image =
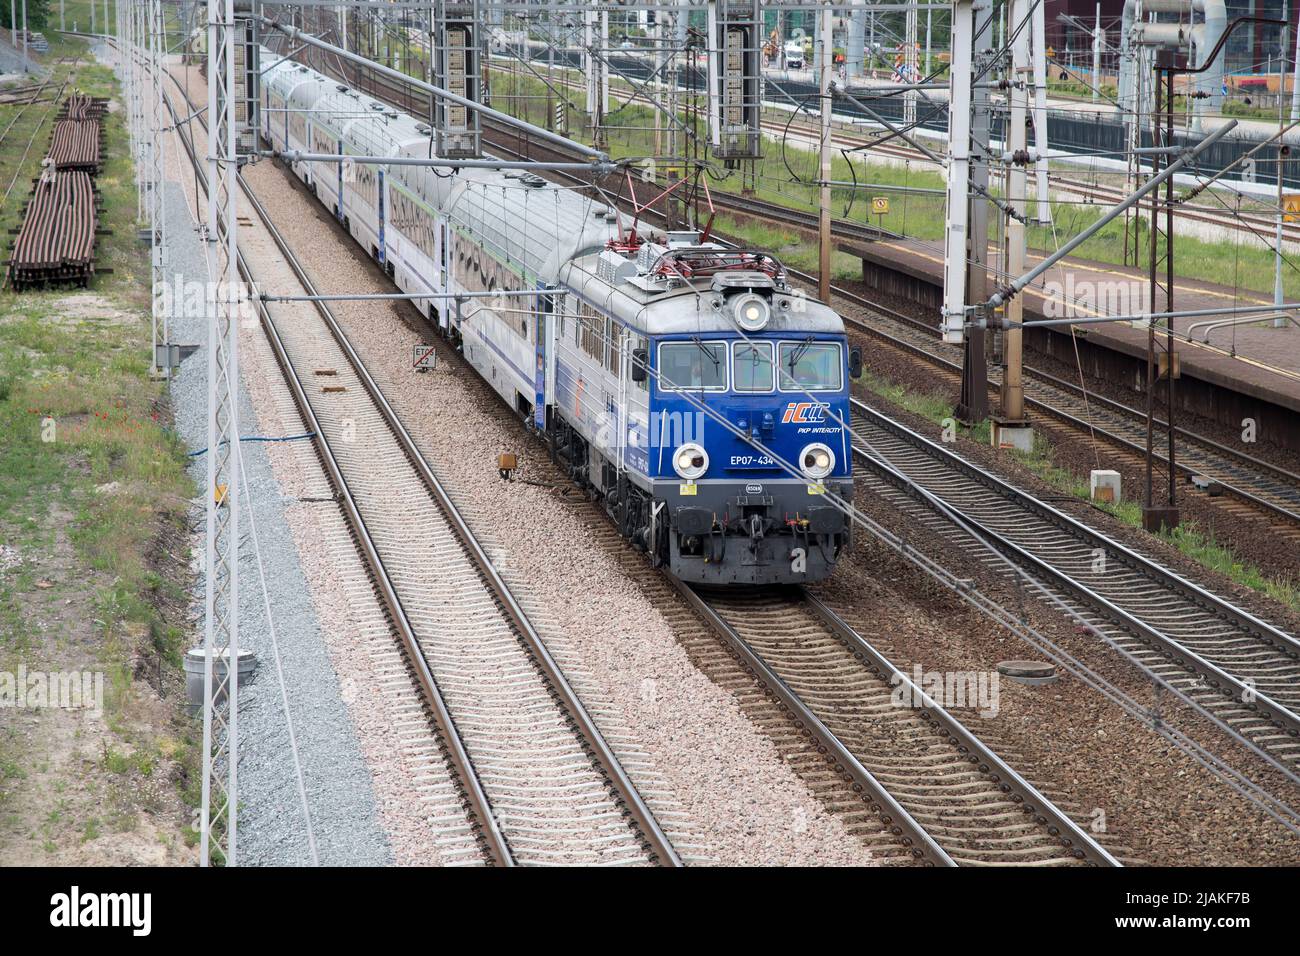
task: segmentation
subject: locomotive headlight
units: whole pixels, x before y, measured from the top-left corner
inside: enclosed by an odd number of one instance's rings
[[[821,443],[813,443],[804,448],[800,456],[800,468],[806,476],[815,480],[820,480],[828,476],[833,470],[835,466],[835,455],[831,448]]]
[[[771,312],[770,306],[766,299],[751,292],[736,297],[732,306],[734,319],[741,329],[748,332],[759,332],[767,325]]]
[[[704,475],[708,468],[709,460],[707,453],[703,447],[693,442],[684,444],[674,452],[672,461],[674,469],[681,478],[688,481],[693,481]]]

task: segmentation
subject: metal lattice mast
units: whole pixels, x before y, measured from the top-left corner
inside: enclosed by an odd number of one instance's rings
[[[153,363],[156,371],[158,364],[157,357],[159,344],[168,349],[170,341],[168,316],[164,307],[167,300],[160,293],[166,281],[164,229],[164,124],[165,106],[162,78],[165,54],[164,16],[161,0],[150,0],[150,33],[151,121],[150,154],[151,164],[150,207],[152,286],[152,324],[155,349]],[[162,362],[164,376],[169,376],[171,363],[169,357]]]
[[[1009,95],[1009,120],[1006,145],[1011,157],[1007,170],[1007,213],[1005,217],[1005,274],[1014,277],[1024,272],[1026,259],[1026,231],[1024,219],[1028,210],[1026,166],[1028,162],[1027,127],[1031,91],[1035,91],[1030,51],[1031,32],[1025,19],[1033,16],[1029,0],[1012,0],[1008,31],[1011,35],[1012,64]],[[1005,305],[1005,318],[1016,324],[1003,333],[1004,376],[1000,396],[1000,421],[1003,425],[1024,420],[1022,368],[1023,332],[1017,325],[1023,320],[1023,297],[1017,296]]]
[[[147,141],[145,129],[144,93],[146,81],[144,60],[147,51],[145,44],[146,31],[144,22],[145,4],[132,3],[132,26],[131,51],[133,67],[133,75],[131,104],[134,134],[137,193],[137,222],[144,221],[146,213],[145,201],[146,181],[150,166],[146,155]]]
[[[970,148],[972,97],[971,78],[973,63],[974,7],[972,0],[953,0],[951,24],[950,111],[944,269],[943,341],[960,345],[965,339],[967,261],[970,212]]]
[[[209,0],[206,49],[208,88],[207,218],[204,235],[214,289],[208,296],[208,424],[203,739],[203,774],[200,817],[200,864],[237,864],[238,662],[239,459],[238,396],[237,248],[234,59],[235,35],[234,0]]]

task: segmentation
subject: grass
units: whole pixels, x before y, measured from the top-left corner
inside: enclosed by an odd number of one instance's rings
[[[1300,587],[1268,575],[1257,566],[1243,561],[1229,548],[1219,543],[1193,521],[1186,521],[1172,531],[1161,531],[1158,536],[1203,567],[1223,575],[1233,582],[1268,596],[1300,614]],[[866,370],[861,385],[874,394],[938,426],[943,441],[950,442],[961,437],[986,446],[990,441],[990,424],[986,421],[968,427],[956,421],[952,404],[943,395],[916,391]],[[1092,504],[1129,527],[1142,528],[1142,509],[1139,501],[1125,500],[1117,503],[1091,502],[1089,483],[1055,462],[1055,447],[1040,433],[1036,433],[1032,452],[1009,451],[1011,457],[1059,492]]]
[[[944,177],[929,163],[893,164],[856,159],[851,163],[841,153],[833,156],[831,180],[858,185],[832,188],[832,207],[836,216],[871,223],[912,238],[937,243],[944,238]],[[1248,237],[1217,242],[1179,235],[1176,259],[1179,275],[1262,293],[1272,293],[1274,278],[1274,256],[1264,241]],[[816,153],[795,144],[766,143],[766,155],[756,162],[755,196],[793,208],[812,210],[819,207],[818,173]],[[535,78],[494,70],[492,74],[492,106],[543,127],[551,124],[547,86]],[[609,153],[616,159],[655,156],[654,111],[643,105],[627,105],[613,110],[606,120]],[[1054,227],[1033,225],[1026,232],[1030,250],[1049,253],[1096,222],[1103,213],[1094,205],[1053,202]],[[1123,217],[1092,236],[1073,253],[1075,257],[1106,264],[1123,265]],[[718,168],[710,175],[709,188],[739,193],[742,185],[738,171]],[[799,233],[768,226],[769,248],[807,245]],[[569,111],[570,135],[575,141],[591,143],[583,114]],[[1300,296],[1300,266],[1284,269],[1284,291],[1287,296]],[[870,198],[875,195],[890,197],[890,212],[884,216],[869,216]],[[807,248],[801,255],[785,255],[790,264],[806,269],[816,250]],[[697,116],[693,126],[702,139],[704,120]],[[1139,232],[1139,248],[1146,249],[1145,230]],[[847,272],[847,263],[836,265],[836,274]],[[682,113],[683,124],[692,126],[690,117]],[[927,194],[900,190],[931,190]]]
[[[940,428],[939,439],[945,443],[950,443],[960,436],[987,444],[990,440],[990,423],[986,420],[970,425],[964,424],[955,417],[955,409],[947,398],[936,393],[918,392],[869,371],[864,371],[860,384],[873,393],[904,409],[933,423]]]
[[[99,273],[90,290],[0,291],[0,539],[20,549],[28,559],[0,582],[0,670],[29,658],[34,629],[25,618],[24,603],[36,607],[34,595],[64,596],[31,590],[42,558],[59,535],[65,535],[81,577],[67,596],[89,605],[99,665],[105,672],[105,719],[110,730],[130,741],[129,757],[113,749],[102,762],[106,772],[149,776],[158,758],[147,742],[156,728],[138,726],[130,706],[136,694],[135,663],[148,660],[159,671],[179,671],[186,633],[159,608],[184,604],[180,586],[156,570],[156,542],[164,527],[181,527],[187,502],[196,492],[186,472],[187,452],[168,425],[164,385],[150,380],[150,271],[147,247],[137,240],[136,189],[121,111],[106,118],[106,164],[96,183],[103,199],[99,226],[112,232],[96,241]],[[0,188],[15,179],[14,192],[0,210],[0,228],[14,227],[47,143],[52,111],[36,104],[0,146]],[[70,87],[99,97],[118,94],[112,70],[87,60],[77,65]],[[52,49],[45,59],[60,80],[74,68],[55,59],[84,51],[86,42],[47,30]],[[0,739],[0,792],[10,788],[18,762],[17,742]],[[170,738],[174,758],[185,765],[197,759],[191,736],[182,730],[183,745]],[[89,4],[69,2],[66,13],[69,29],[75,16],[86,30]],[[0,106],[0,130],[15,116],[18,106]]]

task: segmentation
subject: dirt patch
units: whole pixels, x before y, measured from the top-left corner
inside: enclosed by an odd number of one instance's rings
[[[112,600],[112,581],[88,572],[72,546],[76,516],[58,503],[42,519],[45,548],[9,549],[8,598],[0,648],[0,672],[9,674],[17,694],[20,675],[26,677],[21,697],[10,697],[17,706],[0,707],[0,860],[9,865],[171,865],[194,863],[194,851],[186,846],[185,829],[192,821],[177,787],[187,774],[181,759],[188,722],[176,715],[180,687],[173,668],[166,667],[148,627],[112,623],[103,603]],[[79,684],[83,694],[53,693],[56,675]],[[177,566],[160,551],[154,567],[175,577]],[[44,695],[37,688],[37,674],[50,677]]]

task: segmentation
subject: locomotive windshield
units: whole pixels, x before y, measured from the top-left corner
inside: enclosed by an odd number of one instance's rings
[[[739,342],[733,345],[733,388],[739,392],[769,392],[773,390],[773,348],[771,343],[759,342],[755,343]]]
[[[726,361],[726,344],[722,342],[710,342],[693,341],[689,342],[664,343],[660,348],[659,359],[660,387],[666,389],[725,389],[727,384]]]
[[[802,343],[781,343],[780,350],[781,389],[785,391],[806,390],[840,390],[842,380],[842,367],[840,346],[835,343],[815,343],[810,341]]]

